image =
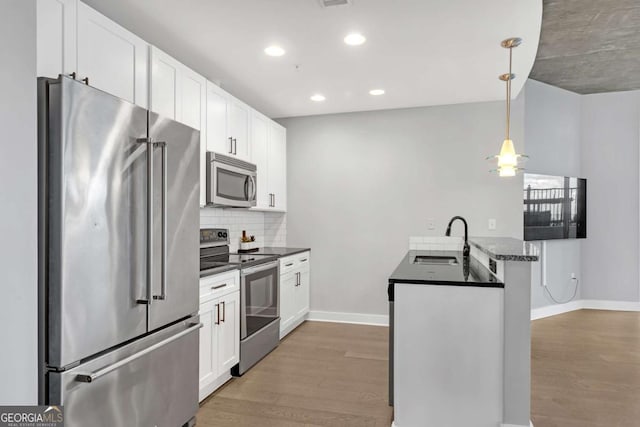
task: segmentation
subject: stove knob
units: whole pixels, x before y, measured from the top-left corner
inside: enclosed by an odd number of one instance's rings
[[[221,238],[223,237],[223,233],[222,232],[218,232],[217,235],[220,239]]]
[[[222,232],[222,237],[227,238],[227,234],[225,231],[223,234]]]

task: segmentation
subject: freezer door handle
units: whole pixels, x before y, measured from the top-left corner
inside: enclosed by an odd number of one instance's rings
[[[178,333],[143,350],[95,372],[86,374],[78,374],[75,379],[78,382],[91,383],[117,369],[142,357],[157,349],[162,347],[187,335],[203,327],[203,323],[190,324],[190,327]]]
[[[159,300],[167,300],[167,146],[166,142],[155,142],[154,145],[160,146],[161,150],[162,167],[161,180],[161,207],[162,213],[161,236],[161,291],[160,295],[154,295],[152,299]]]

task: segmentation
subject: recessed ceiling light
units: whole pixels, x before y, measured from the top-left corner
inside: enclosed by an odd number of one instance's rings
[[[320,102],[325,101],[326,97],[321,94],[315,94],[309,98],[315,102]]]
[[[382,95],[386,92],[382,89],[374,89],[369,91],[370,95],[377,96]]]
[[[361,45],[365,43],[366,39],[362,34],[358,33],[352,33],[348,35],[344,38],[344,42],[349,45],[353,46],[357,46]]]
[[[264,49],[265,54],[275,57],[283,56],[285,54],[285,50],[282,48],[278,46],[273,45],[268,47]]]

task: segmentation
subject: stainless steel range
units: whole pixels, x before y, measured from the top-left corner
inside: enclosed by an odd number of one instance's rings
[[[240,309],[240,363],[232,369],[232,375],[240,376],[275,348],[279,342],[279,326],[280,322],[279,311],[279,263],[276,256],[268,255],[242,254],[233,254],[229,252],[229,231],[225,229],[201,229],[200,234],[200,276],[204,276],[218,273],[227,269],[231,265],[240,269],[241,284],[240,293],[241,302]]]

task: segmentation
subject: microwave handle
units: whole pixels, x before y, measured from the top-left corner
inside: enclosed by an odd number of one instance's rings
[[[252,189],[251,193],[249,197],[249,201],[252,201],[256,199],[257,191],[256,181],[254,176],[253,175],[249,175],[249,179],[251,182],[251,189]]]

